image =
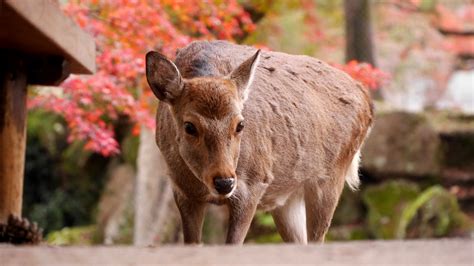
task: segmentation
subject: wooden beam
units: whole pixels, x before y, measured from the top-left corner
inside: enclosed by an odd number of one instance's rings
[[[0,54],[0,59],[2,63],[0,66],[0,149],[0,223],[5,223],[10,214],[20,217],[22,208],[23,179],[24,169],[26,138],[26,107],[27,85],[26,64],[20,57],[9,54]]]
[[[0,245],[0,261],[5,265],[149,265],[264,265],[345,265],[349,266],[359,265],[363,266],[370,265],[473,265],[474,258],[473,251],[473,240],[469,238],[463,238],[419,240],[363,241],[330,242],[325,244],[310,244],[306,245],[282,244],[232,246],[204,245],[203,247],[199,246],[164,245],[156,247],[104,246],[57,246],[41,245],[36,247],[24,246]]]
[[[23,58],[25,58],[25,62],[27,65],[27,70],[28,84],[47,85],[57,86],[70,75],[70,67],[69,62],[60,56],[45,56],[23,55]]]
[[[93,38],[75,24],[73,20],[65,15],[57,5],[48,0],[0,0],[0,48],[14,50],[30,54],[54,56],[60,56],[66,59],[70,64],[70,72],[77,74],[90,74],[95,72],[95,43]]]

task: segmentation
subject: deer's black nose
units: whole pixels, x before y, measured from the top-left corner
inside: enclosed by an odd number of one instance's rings
[[[218,176],[213,179],[214,186],[217,192],[222,195],[225,195],[231,192],[234,187],[235,183],[235,179],[231,177],[227,177],[227,178]]]

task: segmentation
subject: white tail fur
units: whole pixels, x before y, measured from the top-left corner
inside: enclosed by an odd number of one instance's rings
[[[360,182],[359,173],[360,153],[360,149],[359,149],[353,158],[351,164],[348,169],[346,176],[346,181],[349,187],[353,190],[357,190],[359,186]]]

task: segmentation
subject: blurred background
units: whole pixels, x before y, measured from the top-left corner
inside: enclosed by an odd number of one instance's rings
[[[46,241],[52,244],[127,244],[146,245],[181,242],[180,221],[172,196],[171,188],[158,163],[159,153],[154,142],[154,117],[157,101],[148,88],[144,75],[144,54],[150,50],[158,50],[173,59],[177,49],[194,40],[222,39],[270,50],[309,55],[322,59],[345,71],[369,88],[376,102],[376,124],[363,150],[361,175],[362,185],[359,191],[344,190],[326,241],[343,241],[365,239],[400,239],[454,237],[472,237],[474,220],[474,2],[470,0],[286,0],[51,0],[96,39],[98,72],[91,76],[72,76],[59,87],[34,87],[30,89],[23,215],[43,227]],[[224,209],[214,206],[208,212],[203,234],[204,243],[224,243],[227,215]],[[257,213],[246,241],[250,243],[281,242],[270,214]]]

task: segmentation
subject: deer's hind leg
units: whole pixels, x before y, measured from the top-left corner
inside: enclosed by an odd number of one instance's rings
[[[326,234],[328,230],[342,190],[344,186],[344,177],[337,179],[330,178],[322,180],[308,180],[304,187],[304,197],[306,214],[307,242],[323,242]]]
[[[275,209],[271,212],[278,231],[284,242],[303,243],[307,243],[306,222],[306,218],[304,198],[303,191],[300,190],[293,193],[287,200],[284,205],[279,207]]]

